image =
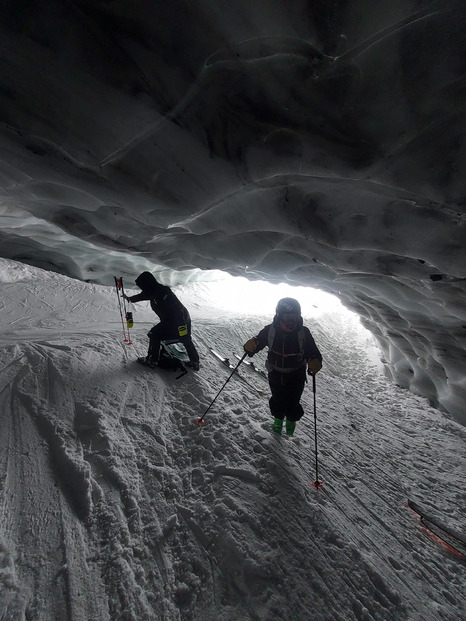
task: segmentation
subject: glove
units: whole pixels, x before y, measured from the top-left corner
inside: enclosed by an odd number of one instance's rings
[[[308,360],[307,365],[308,363],[308,375],[314,375],[322,368],[322,364],[320,360],[316,358]]]
[[[247,341],[243,346],[245,352],[247,352],[249,357],[253,356],[257,349],[257,342],[255,338],[252,338]]]

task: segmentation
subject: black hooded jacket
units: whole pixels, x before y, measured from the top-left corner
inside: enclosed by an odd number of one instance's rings
[[[130,297],[129,298],[131,302],[136,302],[145,300],[149,300],[152,309],[158,316],[162,322],[173,322],[179,324],[186,324],[190,319],[189,314],[187,310],[168,286],[163,285],[157,282],[154,276],[149,272],[142,272],[136,279],[137,286],[141,289],[141,293]]]

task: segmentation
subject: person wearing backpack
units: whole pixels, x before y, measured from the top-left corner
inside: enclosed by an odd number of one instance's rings
[[[306,368],[309,375],[315,375],[322,367],[322,356],[309,329],[304,326],[299,302],[292,298],[283,298],[278,302],[275,315],[272,323],[266,326],[254,337],[248,340],[244,345],[244,350],[250,357],[268,346],[268,352],[266,366],[271,394],[269,405],[274,421],[271,429],[280,435],[286,418],[286,433],[291,436],[294,434],[296,423],[303,416],[304,411],[300,402],[306,380]]]
[[[138,361],[150,367],[157,367],[159,360],[161,340],[176,340],[182,343],[188,355],[190,362],[185,365],[199,371],[199,356],[191,338],[191,319],[188,311],[169,287],[159,283],[151,273],[145,271],[136,278],[135,283],[141,289],[141,293],[131,296],[124,295],[125,299],[133,303],[149,299],[152,310],[158,315],[160,322],[151,329],[148,334],[149,340],[148,352],[146,358],[139,358]]]

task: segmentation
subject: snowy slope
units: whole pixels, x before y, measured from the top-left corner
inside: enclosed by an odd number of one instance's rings
[[[144,304],[134,306],[133,346],[124,344],[114,288],[90,285],[7,261],[0,262],[0,405],[1,411],[0,460],[0,620],[160,620],[297,621],[364,620],[455,621],[463,618],[466,610],[466,563],[428,536],[406,504],[408,497],[421,502],[464,533],[466,497],[465,429],[432,408],[424,400],[388,384],[374,362],[371,342],[352,316],[329,312],[307,321],[325,358],[324,368],[317,376],[317,417],[319,473],[325,484],[314,489],[315,469],[313,401],[311,385],[304,390],[305,418],[298,424],[295,438],[273,436],[269,430],[268,383],[246,365],[239,369],[252,387],[234,376],[207,415],[205,428],[196,427],[194,419],[205,411],[229,373],[209,352],[210,346],[231,357],[241,353],[242,342],[271,320],[271,314],[249,318],[213,306],[211,284],[194,283],[175,289],[192,311],[195,341],[201,355],[202,369],[177,380],[174,373],[141,368],[134,359],[146,352],[146,333],[155,316]]]

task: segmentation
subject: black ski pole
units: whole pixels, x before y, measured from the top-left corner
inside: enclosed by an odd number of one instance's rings
[[[314,424],[315,446],[315,458],[316,478],[312,485],[318,489],[322,484],[323,481],[319,480],[318,471],[318,460],[317,437],[317,423],[316,400],[316,379],[315,374],[312,374],[313,380],[313,392],[314,414]]]
[[[223,385],[215,397],[205,411],[202,416],[196,419],[199,426],[204,425],[204,418],[205,416],[229,381],[245,358],[249,352],[245,352],[244,354]]]

